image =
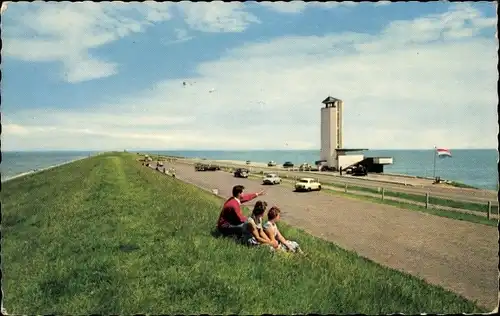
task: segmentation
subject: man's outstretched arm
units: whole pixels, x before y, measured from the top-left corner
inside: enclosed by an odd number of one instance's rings
[[[264,193],[264,191],[261,191],[257,193],[243,194],[241,196],[240,202],[243,203],[247,202],[254,199],[259,196],[263,195]]]

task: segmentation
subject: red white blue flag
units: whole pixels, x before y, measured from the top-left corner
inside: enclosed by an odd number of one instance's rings
[[[442,148],[436,148],[436,150],[438,157],[452,157],[450,150]]]

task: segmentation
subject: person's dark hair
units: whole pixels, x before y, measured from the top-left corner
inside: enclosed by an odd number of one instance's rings
[[[257,201],[255,204],[252,214],[255,216],[259,216],[264,214],[266,210],[267,206],[267,202],[263,201]]]
[[[238,195],[242,193],[245,188],[243,188],[245,187],[241,185],[237,185],[233,187],[232,192],[233,197],[238,197]]]
[[[272,220],[276,218],[281,212],[281,210],[276,206],[272,206],[268,213],[268,220]]]

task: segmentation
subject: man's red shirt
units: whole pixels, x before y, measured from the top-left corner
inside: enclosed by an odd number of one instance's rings
[[[242,194],[240,201],[233,197],[229,198],[224,204],[217,223],[217,227],[221,228],[222,227],[226,227],[230,225],[239,225],[245,222],[247,219],[243,214],[241,208],[241,204],[256,198],[259,194],[253,193],[249,194]]]

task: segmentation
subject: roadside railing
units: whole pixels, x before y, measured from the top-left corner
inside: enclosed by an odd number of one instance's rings
[[[433,195],[429,192],[422,194],[415,193],[399,192],[395,190],[386,188],[383,185],[366,187],[358,185],[354,185],[346,183],[325,182],[318,179],[322,184],[323,188],[355,195],[380,198],[381,201],[388,200],[416,205],[423,207],[427,209],[431,208],[472,214],[486,217],[488,219],[499,218],[499,209],[497,201],[488,201],[484,203],[442,198],[443,197]],[[299,176],[291,175],[286,172],[278,172],[272,171],[284,180],[292,183],[300,178]],[[252,176],[263,176],[267,171],[260,170],[257,168],[248,168]],[[237,168],[221,166],[221,170],[232,173]]]
[[[323,181],[311,174],[307,177],[317,178],[324,189],[356,195],[380,199],[382,201],[387,200],[414,205],[420,206],[426,209],[438,209],[456,212],[465,213],[481,216],[485,216],[488,220],[493,219],[498,219],[500,216],[499,212],[498,201],[475,202],[469,201],[457,200],[453,198],[444,198],[428,192],[420,193],[414,193],[402,192],[396,189],[384,187],[384,184],[365,186],[356,184],[342,183],[331,181]],[[287,182],[293,183],[303,176],[299,176],[285,171],[279,171],[273,170],[272,173],[276,174]],[[246,167],[250,172],[250,176],[260,178],[266,173],[271,173],[271,171],[260,168]],[[221,171],[233,173],[239,166],[235,167],[219,164]],[[177,162],[191,165],[195,162],[179,160]],[[164,168],[159,170],[167,174],[171,173]]]
[[[277,170],[276,168],[256,167],[247,167],[246,168],[255,173],[265,173],[263,172],[275,173],[286,179],[287,174],[290,176],[295,175],[296,177],[305,176],[317,178],[322,182],[329,183],[335,185],[343,185],[347,183],[349,186],[353,186],[366,188],[366,190],[378,190],[379,187],[383,186],[383,183],[387,183],[391,191],[401,195],[416,195],[423,196],[427,191],[424,187],[405,185],[403,183],[381,180],[367,179],[369,178],[358,179],[350,177],[342,177],[328,174],[322,175],[317,173],[301,172],[284,170]],[[432,191],[432,198],[444,199],[448,199],[459,202],[478,204],[485,204],[489,199],[493,206],[498,206],[498,201],[496,195],[493,197],[487,196],[491,193],[486,193],[484,194],[480,192],[475,195],[464,194],[460,196],[456,195],[452,197],[445,192],[440,192]],[[218,163],[218,165],[224,168],[238,168],[239,166],[223,163]],[[195,163],[184,159],[184,161],[178,161],[187,164],[193,164]]]

